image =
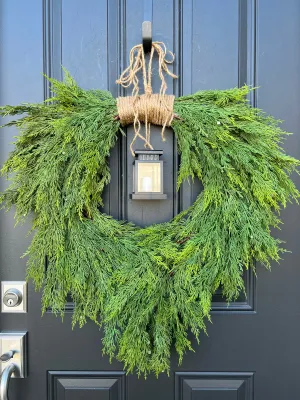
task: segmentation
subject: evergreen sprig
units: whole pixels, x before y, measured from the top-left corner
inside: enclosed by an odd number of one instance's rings
[[[15,205],[17,222],[21,222],[30,215],[34,237],[26,253],[28,260],[27,276],[34,281],[37,288],[43,288],[43,312],[49,307],[63,316],[67,297],[70,293],[74,301],[73,324],[83,325],[88,317],[104,328],[103,352],[123,362],[128,372],[136,371],[140,374],[169,372],[171,346],[175,346],[180,363],[186,350],[193,350],[188,335],[190,329],[199,342],[199,332],[206,331],[205,322],[210,319],[212,295],[219,286],[228,301],[234,300],[244,288],[242,276],[243,268],[254,268],[255,259],[270,269],[270,260],[279,261],[283,249],[279,240],[271,235],[270,228],[280,226],[279,210],[292,200],[298,200],[299,193],[289,176],[299,166],[299,161],[286,155],[280,146],[284,133],[278,126],[278,122],[257,109],[250,107],[246,99],[250,89],[246,86],[228,90],[202,91],[175,100],[174,110],[180,119],[173,119],[172,127],[176,136],[181,159],[178,177],[178,189],[183,181],[196,177],[202,181],[204,188],[193,205],[169,222],[140,228],[129,223],[118,221],[100,212],[103,189],[110,182],[109,155],[116,141],[119,128],[116,101],[109,92],[98,90],[82,90],[66,72],[65,83],[50,79],[55,96],[41,104],[28,104],[0,107],[0,115],[21,115],[21,118],[8,122],[5,126],[15,126],[21,131],[14,148],[1,171],[12,183],[1,196],[0,201],[7,210]]]

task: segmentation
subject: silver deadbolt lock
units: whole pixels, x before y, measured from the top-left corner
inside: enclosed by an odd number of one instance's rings
[[[1,312],[6,313],[27,313],[27,285],[26,281],[1,281]],[[2,400],[1,397],[1,392],[0,395],[0,400]]]
[[[16,307],[22,302],[22,298],[23,298],[22,294],[18,289],[14,288],[10,288],[4,293],[3,300],[4,304],[8,307]]]

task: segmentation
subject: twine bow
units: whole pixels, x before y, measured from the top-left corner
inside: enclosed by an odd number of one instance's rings
[[[173,112],[174,96],[165,94],[167,89],[165,75],[169,75],[174,79],[178,77],[169,70],[168,65],[174,62],[174,53],[167,51],[165,44],[161,42],[153,42],[147,67],[145,57],[145,55],[142,44],[137,45],[132,48],[130,52],[130,64],[122,73],[116,82],[126,89],[133,84],[132,96],[126,97],[118,97],[117,104],[120,121],[123,126],[133,123],[135,134],[131,143],[130,148],[132,155],[134,155],[133,145],[138,137],[142,139],[146,148],[153,149],[150,142],[150,123],[162,126],[161,136],[163,141],[165,141],[164,134],[166,127],[171,125],[174,116]],[[158,73],[161,80],[160,92],[157,94],[152,94],[152,65],[155,52],[158,56]],[[139,81],[138,74],[140,70],[142,72],[144,91],[144,95],[139,95]],[[141,135],[141,122],[145,123],[145,135]],[[170,60],[166,59],[167,54],[172,55]]]

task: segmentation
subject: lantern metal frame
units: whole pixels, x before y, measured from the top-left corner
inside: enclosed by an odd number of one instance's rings
[[[163,193],[163,164],[164,164],[163,160],[160,160],[160,156],[163,155],[163,150],[136,150],[135,153],[136,158],[133,163],[133,192],[130,197],[134,200],[162,200],[167,199],[167,195]],[[138,191],[138,165],[145,163],[151,163],[160,164],[160,188],[161,188],[160,192],[142,192]],[[154,155],[158,155],[158,159],[154,160],[148,159],[141,159],[143,154],[149,156]]]

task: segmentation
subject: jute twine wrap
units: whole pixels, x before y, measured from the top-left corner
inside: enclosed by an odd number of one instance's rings
[[[130,52],[130,64],[122,73],[120,77],[116,82],[126,88],[133,85],[132,96],[126,97],[119,97],[117,101],[118,115],[121,125],[125,126],[133,123],[135,134],[130,146],[132,155],[134,155],[133,145],[138,137],[142,139],[146,148],[153,149],[150,142],[150,124],[158,125],[162,126],[161,136],[163,141],[165,140],[164,136],[165,128],[171,125],[174,115],[173,111],[174,95],[165,95],[167,88],[165,74],[174,78],[178,78],[168,69],[168,65],[174,61],[174,54],[166,50],[166,46],[161,42],[153,42],[147,67],[142,44],[133,47]],[[161,80],[161,85],[159,94],[152,94],[152,69],[153,57],[156,52],[158,56],[158,73]],[[139,71],[142,71],[144,90],[145,94],[139,96],[139,79],[137,75]],[[145,123],[145,134],[141,134],[141,122]],[[166,56],[168,52],[171,56],[171,59],[167,61]]]
[[[162,96],[159,94],[145,94],[135,97],[131,96],[127,97],[119,97],[117,100],[117,104],[120,121],[123,126],[133,124],[134,126],[135,135],[131,143],[130,148],[134,156],[133,145],[138,136],[140,138],[145,142],[145,147],[152,149],[153,148],[150,142],[150,124],[158,125],[162,126],[161,136],[163,141],[165,140],[164,135],[165,128],[171,125],[173,118],[173,105],[175,96],[171,95],[166,95]],[[145,137],[141,133],[141,122],[145,122]]]

